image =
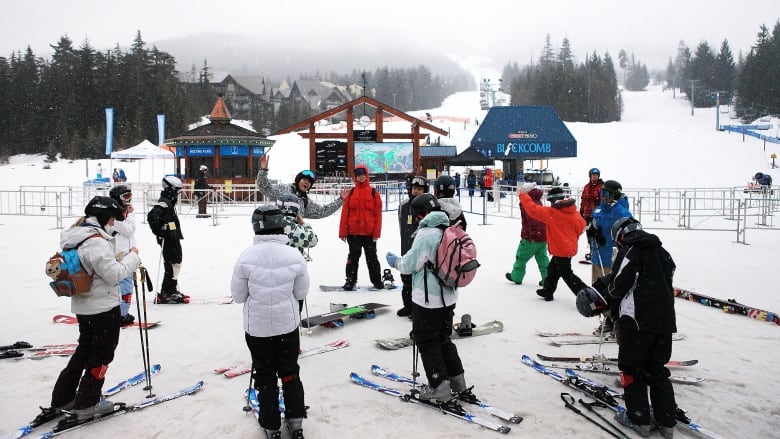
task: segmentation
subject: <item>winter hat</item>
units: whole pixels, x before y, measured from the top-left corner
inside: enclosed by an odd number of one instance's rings
[[[547,201],[554,203],[558,201],[565,199],[565,195],[562,188],[558,187],[555,187],[549,190],[547,197]]]
[[[538,188],[534,188],[528,192],[528,194],[532,199],[537,201],[541,200],[541,199],[543,195],[543,191]]]

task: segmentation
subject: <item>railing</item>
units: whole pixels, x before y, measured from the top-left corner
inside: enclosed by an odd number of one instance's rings
[[[774,217],[780,209],[780,186],[754,188],[742,187],[626,189],[630,210],[646,229],[717,231],[734,232],[737,236],[737,242],[746,243],[746,230],[775,230]],[[22,186],[17,190],[0,191],[0,215],[44,216],[55,218],[55,228],[62,228],[83,214],[84,204],[95,195],[106,195],[111,187],[86,185],[81,187],[59,186]],[[493,188],[491,202],[488,192],[475,187],[473,196],[468,196],[469,188],[460,187],[456,196],[465,212],[480,216],[484,225],[492,217],[520,218],[517,187],[500,185]],[[231,209],[237,207],[255,206],[268,202],[257,190],[255,184],[215,185],[205,191],[208,198],[208,212],[214,225],[220,225],[220,218],[246,214],[246,209]],[[376,181],[371,184],[381,194],[384,211],[394,211],[407,196],[404,182]],[[134,206],[144,222],[149,209],[157,202],[161,189],[160,184],[133,184]],[[348,181],[327,183],[319,180],[309,193],[309,198],[318,203],[327,204],[339,197],[342,190],[353,187]],[[180,194],[180,201],[177,205],[179,216],[197,215],[197,197],[191,184],[186,184]],[[579,201],[581,188],[566,188],[571,196]],[[285,189],[290,184],[279,184],[280,189]],[[549,187],[541,187],[546,193]]]

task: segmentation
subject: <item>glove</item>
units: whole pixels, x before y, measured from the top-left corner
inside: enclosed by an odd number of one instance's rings
[[[399,258],[398,256],[391,252],[386,253],[386,259],[388,263],[391,267],[396,268],[396,263]]]
[[[608,274],[607,276],[599,277],[592,285],[602,296],[606,296],[609,287],[609,283],[610,277]]]
[[[536,188],[536,183],[532,182],[528,182],[521,185],[520,190],[521,193],[527,193]]]

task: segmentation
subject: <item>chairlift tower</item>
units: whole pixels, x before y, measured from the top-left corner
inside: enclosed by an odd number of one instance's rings
[[[491,108],[496,105],[496,92],[502,92],[503,90],[501,86],[502,84],[502,79],[498,79],[498,81],[492,81],[486,78],[483,78],[480,84],[480,93],[481,103],[482,109],[487,109]]]

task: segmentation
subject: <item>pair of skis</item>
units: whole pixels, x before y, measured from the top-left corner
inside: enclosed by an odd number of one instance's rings
[[[616,343],[614,333],[605,333],[603,338],[602,336],[577,332],[555,332],[541,331],[537,330],[536,335],[547,338],[555,338],[555,340],[551,340],[550,344],[554,346],[581,345],[589,344],[612,343]],[[684,334],[679,333],[675,333],[671,336],[673,341],[678,341],[684,339]]]
[[[103,393],[104,396],[109,396],[114,395],[126,389],[134,386],[145,381],[146,379],[146,373],[144,371],[140,373],[121,381],[105,390]],[[41,425],[52,420],[59,418],[61,415],[55,417],[36,424],[35,420],[34,420],[19,428],[12,434],[8,438],[20,438],[28,435]],[[151,374],[154,375],[161,371],[161,367],[158,363],[151,367]],[[47,434],[52,432],[48,432],[43,435]]]
[[[299,353],[298,359],[305,358],[311,356],[325,353],[344,348],[349,346],[349,342],[345,340],[338,340],[319,346],[304,350]],[[251,362],[241,362],[226,366],[220,367],[213,370],[218,374],[222,374],[228,378],[232,378],[251,372],[252,367]]]
[[[622,392],[596,382],[580,375],[571,369],[567,369],[564,376],[553,369],[545,366],[527,355],[522,355],[522,362],[536,371],[557,381],[572,389],[579,391],[604,404],[617,413],[623,412],[627,409],[616,400],[623,398]],[[720,439],[721,437],[715,433],[697,424],[685,415],[685,411],[678,408],[676,418],[678,422],[691,430],[701,434],[711,439]]]
[[[617,358],[609,358],[602,355],[598,355],[587,357],[576,357],[548,356],[537,354],[538,358],[549,363],[544,363],[545,367],[557,369],[571,369],[581,371],[610,374],[615,375],[621,373],[617,366]],[[672,382],[680,384],[698,384],[704,382],[706,378],[675,374],[673,374],[669,377]],[[697,364],[699,360],[671,360],[665,365],[668,367],[688,367]]]
[[[503,434],[509,433],[511,427],[487,418],[481,417],[470,412],[464,408],[463,404],[473,405],[488,414],[514,424],[522,422],[523,418],[513,413],[496,408],[473,396],[470,392],[466,393],[453,395],[453,399],[446,402],[438,402],[422,400],[416,397],[416,393],[408,393],[373,382],[352,371],[350,375],[350,380],[357,384],[390,396],[397,397],[403,401],[425,406],[443,413]],[[371,369],[373,374],[389,380],[413,386],[415,382],[410,378],[393,373],[377,365],[372,365]]]
[[[22,358],[35,359],[39,359],[54,356],[68,356],[73,355],[78,344],[74,343],[64,344],[52,344],[36,347],[27,342],[16,342],[16,343],[0,347],[0,359],[18,359]]]

